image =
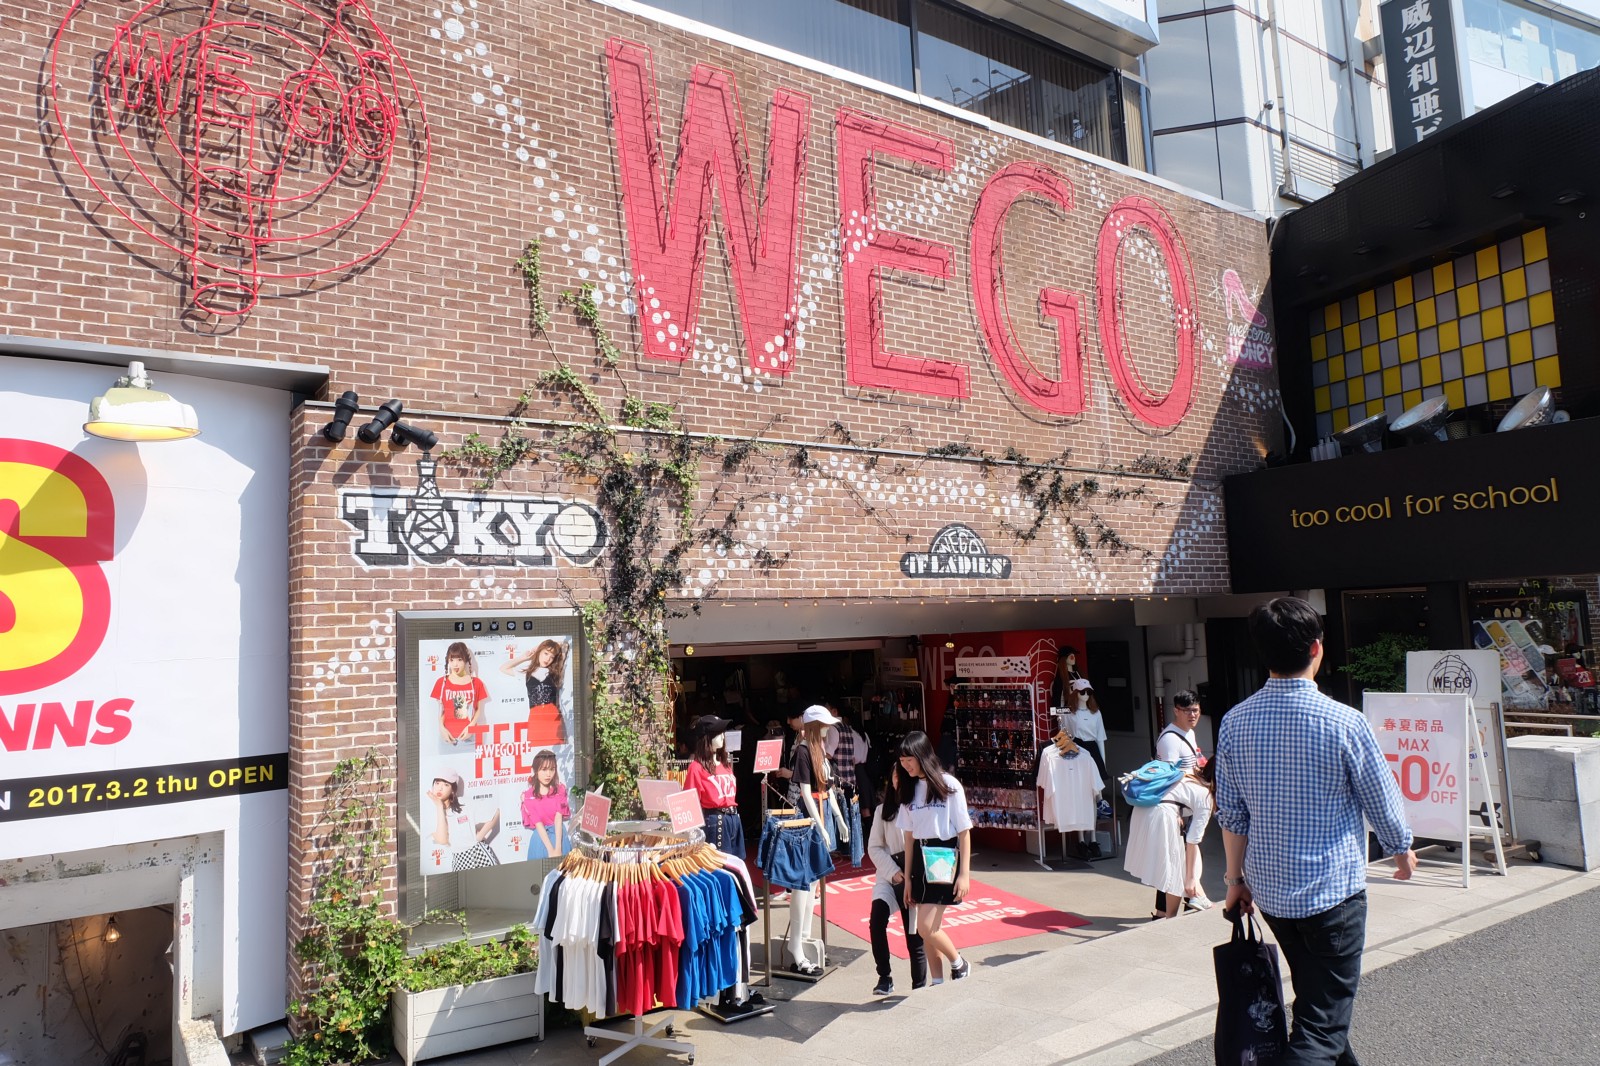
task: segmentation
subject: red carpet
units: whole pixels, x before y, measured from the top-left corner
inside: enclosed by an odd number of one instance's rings
[[[1090,924],[1087,920],[1008,893],[975,880],[971,884],[971,894],[966,902],[946,909],[943,924],[957,948],[977,946]],[[864,940],[869,940],[869,925],[873,877],[869,875],[828,881],[827,921]],[[888,927],[890,951],[898,958],[908,958],[898,912],[890,915]]]

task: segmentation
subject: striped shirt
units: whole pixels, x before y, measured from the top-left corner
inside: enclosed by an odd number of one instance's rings
[[[1365,822],[1370,824],[1387,856],[1407,851],[1413,843],[1399,791],[1369,724],[1361,713],[1320,693],[1311,679],[1269,678],[1262,689],[1223,716],[1216,749],[1216,820],[1226,831],[1249,838],[1243,873],[1255,903],[1266,913],[1283,918],[1302,918],[1321,913],[1365,888],[1367,856]]]

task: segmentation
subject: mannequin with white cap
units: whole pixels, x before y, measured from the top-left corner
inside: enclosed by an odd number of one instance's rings
[[[1103,781],[1110,781],[1104,758],[1107,736],[1102,715],[1091,682],[1086,678],[1079,677],[1071,680],[1068,696],[1068,713],[1063,725],[1069,730],[1074,741],[1092,757]],[[1089,857],[1098,857],[1101,849],[1093,833],[1083,835],[1088,839],[1079,838]]]
[[[825,846],[831,852],[836,845],[830,834],[829,825],[838,824],[823,807],[831,802],[831,770],[824,749],[826,727],[837,725],[841,721],[824,706],[812,704],[800,715],[799,736],[792,752],[790,766],[790,797],[797,809],[810,817],[820,830]],[[808,975],[820,974],[825,961],[822,941],[811,936],[816,889],[816,883],[802,890],[791,891],[789,901],[790,915],[788,946],[794,971]]]

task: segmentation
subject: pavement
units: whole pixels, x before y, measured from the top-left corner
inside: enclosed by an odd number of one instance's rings
[[[776,979],[766,993],[778,1006],[772,1014],[725,1026],[693,1012],[674,1012],[679,1037],[695,1044],[697,1063],[830,1064],[872,1066],[912,1060],[923,1066],[954,1064],[1123,1066],[1184,1049],[1171,1063],[1204,1062],[1217,1004],[1210,949],[1227,937],[1229,927],[1215,910],[1155,923],[1146,920],[1153,893],[1122,875],[1119,859],[1091,865],[1057,859],[1049,872],[1016,853],[980,853],[973,858],[976,879],[1090,919],[1089,926],[988,945],[965,953],[974,964],[971,979],[880,1000],[869,995],[875,972],[865,943],[830,927],[830,959],[840,967],[815,986]],[[1516,861],[1504,877],[1477,862],[1468,888],[1462,888],[1459,857],[1432,848],[1412,881],[1395,882],[1389,862],[1370,867],[1368,945],[1363,970],[1375,972],[1600,887],[1600,874]],[[444,1066],[526,1066],[550,1063],[593,1063],[613,1044],[587,1048],[580,1028],[552,1028],[543,1042],[527,1042],[435,1060]],[[685,1061],[663,1050],[638,1048],[619,1061],[627,1065]],[[1221,898],[1221,861],[1211,860],[1204,881],[1212,897]],[[1590,988],[1597,959],[1591,951],[1587,967],[1573,978]],[[1513,1062],[1520,1057],[1456,1058],[1440,1062]],[[1368,1062],[1420,1062],[1415,1056],[1371,1057]],[[1600,1052],[1584,1059],[1528,1058],[1537,1062],[1600,1061]],[[904,961],[894,966],[902,990],[908,984]],[[1413,965],[1426,972],[1436,968],[1431,957]],[[1587,945],[1590,923],[1572,938]],[[1485,1011],[1504,997],[1486,993]],[[1425,994],[1415,1009],[1421,1015],[1430,1010]]]
[[[1365,1063],[1417,1066],[1535,1063],[1545,1066],[1592,1066],[1600,1057],[1593,1040],[1600,1029],[1600,1003],[1594,992],[1594,975],[1600,964],[1600,885],[1586,891],[1382,967],[1363,978],[1352,1028],[1352,1046]],[[1212,1041],[1205,1039],[1148,1060],[1145,1066],[1213,1066]]]

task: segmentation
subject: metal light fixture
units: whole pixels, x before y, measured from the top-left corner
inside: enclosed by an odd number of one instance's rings
[[[403,404],[398,399],[391,399],[380,405],[372,420],[357,431],[358,439],[367,444],[378,443],[386,429],[398,421],[403,411]]]
[[[109,918],[104,935],[104,939],[106,943],[113,944],[117,942],[121,939],[122,935],[117,926],[115,914]]]
[[[83,427],[85,432],[106,439],[133,442],[155,442],[187,439],[199,435],[197,416],[193,408],[156,389],[142,362],[132,361],[126,375],[118,378],[114,386],[90,403],[88,420]]]
[[[1335,434],[1333,439],[1348,451],[1375,452],[1381,451],[1383,446],[1383,435],[1388,425],[1388,416],[1386,412],[1380,411],[1379,413],[1364,419]]]
[[[1420,443],[1430,440],[1446,440],[1445,424],[1449,418],[1450,410],[1448,398],[1441,394],[1422,401],[1404,412],[1389,427],[1391,431],[1403,437],[1410,443]]]
[[[430,451],[437,443],[437,435],[432,431],[403,422],[395,422],[391,436],[391,442],[400,447],[404,447],[410,444],[415,444],[424,451]]]
[[[344,391],[335,403],[335,411],[332,419],[321,431],[323,437],[330,442],[338,443],[345,439],[350,421],[359,410],[359,395],[353,391]]]
[[[1553,395],[1549,386],[1541,386],[1524,396],[1510,409],[1497,426],[1497,432],[1504,432],[1541,425],[1551,421],[1554,413]]]

